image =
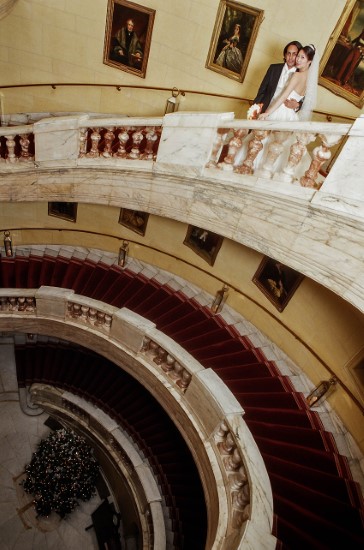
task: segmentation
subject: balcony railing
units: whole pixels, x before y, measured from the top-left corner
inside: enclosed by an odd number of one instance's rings
[[[364,189],[362,184],[364,133],[364,116],[349,124],[310,122],[301,123],[235,120],[233,113],[178,112],[158,118],[139,118],[78,114],[40,119],[32,124],[0,127],[0,199],[4,201],[79,201],[135,208],[199,226],[258,250],[305,274],[344,297],[358,308],[364,310],[362,271],[362,254],[353,249],[351,242],[362,242],[362,226],[364,218]],[[83,177],[85,169],[92,170],[98,180],[98,185],[90,185],[91,180]],[[254,202],[254,217],[249,209]],[[274,232],[270,222],[275,219]],[[328,162],[331,166],[326,178]]]

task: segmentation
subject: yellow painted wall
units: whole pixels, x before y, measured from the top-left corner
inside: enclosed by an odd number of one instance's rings
[[[12,12],[0,22],[0,85],[63,82],[96,84],[92,87],[58,88],[54,91],[51,87],[10,90],[3,90],[5,113],[21,112],[86,111],[138,115],[159,115],[163,113],[169,92],[146,91],[96,87],[100,83],[166,87],[170,89],[174,86],[184,90],[192,90],[250,98],[254,97],[261,79],[270,63],[281,61],[283,47],[289,41],[297,39],[304,43],[314,43],[322,54],[345,4],[345,0],[306,0],[300,3],[293,3],[288,0],[250,0],[246,4],[264,10],[264,20],[260,27],[244,82],[240,83],[205,68],[217,11],[220,0],[142,0],[142,5],[156,10],[148,67],[145,79],[103,64],[103,55],[107,0],[18,0]],[[245,116],[246,104],[233,100],[224,100],[188,93],[180,110],[235,111],[237,116]],[[361,110],[320,86],[317,109],[357,117]]]

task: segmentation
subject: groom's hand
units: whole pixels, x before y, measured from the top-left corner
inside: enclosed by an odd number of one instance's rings
[[[299,107],[299,102],[294,99],[286,99],[284,103],[284,105],[288,108],[295,110],[297,110]]]

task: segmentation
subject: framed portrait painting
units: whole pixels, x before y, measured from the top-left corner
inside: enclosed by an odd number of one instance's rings
[[[108,65],[144,78],[146,74],[148,60],[153,26],[155,14],[155,10],[147,8],[126,0],[108,0],[108,6],[105,33],[104,50],[104,55],[103,62]]]
[[[263,19],[263,10],[257,9],[238,2],[227,0],[220,0],[218,11],[212,36],[206,64],[206,67],[227,77],[243,82],[259,27]]]
[[[194,251],[198,255],[204,259],[211,267],[214,263],[223,241],[223,237],[217,234],[195,226],[189,225],[187,231],[185,239],[183,243]]]
[[[129,209],[121,208],[119,218],[119,223],[125,227],[143,236],[145,235],[149,214],[144,212]]]
[[[337,95],[342,97],[360,108],[364,106],[364,0],[347,0],[344,10],[334,31],[330,38],[321,61],[319,83]]]
[[[283,311],[304,277],[302,274],[283,264],[269,257],[265,256],[261,262],[256,272],[253,277],[253,281],[263,293],[280,312]]]

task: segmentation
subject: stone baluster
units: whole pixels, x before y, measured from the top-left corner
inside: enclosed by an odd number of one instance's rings
[[[228,457],[224,459],[224,463],[226,471],[229,472],[234,472],[239,469],[242,463],[241,457],[238,449],[236,448],[235,448],[232,454]]]
[[[132,137],[133,144],[130,152],[127,156],[127,158],[135,159],[139,159],[141,154],[140,151],[140,146],[142,141],[144,137],[143,132],[143,128],[138,128],[133,132]]]
[[[190,373],[185,369],[182,372],[182,376],[176,383],[179,387],[183,393],[185,393],[191,381],[192,377]]]
[[[74,304],[76,303],[72,304],[72,310],[71,315],[76,318],[80,317],[82,313],[81,310],[81,306],[78,304]]]
[[[235,444],[233,436],[229,430],[223,442],[219,443],[218,445],[219,451],[220,449],[221,454],[226,455],[231,454],[235,448]]]
[[[8,298],[9,304],[9,311],[16,311],[18,310],[18,306],[17,299],[16,297],[10,297]]]
[[[222,442],[225,438],[227,433],[229,432],[229,428],[225,421],[222,421],[220,424],[215,436],[215,440],[218,442]]]
[[[26,307],[26,302],[25,297],[18,297],[18,311],[25,311]]]
[[[240,528],[242,524],[250,518],[251,511],[250,500],[249,487],[248,485],[244,485],[239,492],[233,494],[233,518],[232,523],[234,528]]]
[[[249,141],[248,148],[248,152],[246,157],[241,166],[235,167],[235,172],[242,174],[247,174],[249,175],[254,173],[254,162],[258,154],[263,148],[262,140],[268,135],[268,131],[264,130],[254,130],[253,133],[253,138]]]
[[[267,178],[271,178],[274,168],[275,163],[284,150],[284,144],[287,140],[290,135],[290,132],[278,131],[274,131],[271,133],[272,141],[269,143],[266,157],[263,165],[260,169],[255,171],[256,176],[258,173],[260,177]]]
[[[95,325],[96,326],[102,327],[105,323],[105,313],[101,311],[97,311]]]
[[[29,152],[29,144],[30,146],[29,134],[23,134],[20,135],[20,139],[21,152],[20,156],[19,161],[24,162],[25,162],[29,161],[33,159]]]
[[[105,314],[104,321],[104,329],[106,330],[110,330],[112,322],[112,316],[108,314]]]
[[[97,311],[95,308],[89,308],[88,315],[88,319],[89,323],[93,325],[96,323]]]
[[[106,130],[104,137],[105,143],[104,149],[102,153],[102,157],[109,158],[113,156],[112,149],[112,145],[115,138],[115,136],[114,132],[115,128],[113,127],[107,127]]]
[[[117,152],[113,155],[120,158],[126,158],[127,154],[126,147],[126,145],[129,140],[129,136],[128,129],[126,128],[122,128],[122,129],[118,134],[119,146]]]
[[[161,365],[165,362],[167,357],[167,353],[162,347],[158,347],[156,356],[155,356],[153,360],[157,365]]]
[[[169,377],[176,382],[181,379],[183,371],[184,370],[182,365],[177,361],[175,361],[173,370],[169,372]]]
[[[11,163],[16,163],[18,160],[15,154],[15,147],[16,143],[15,140],[15,136],[8,136],[10,135],[6,136],[7,153],[7,157],[6,162]]]
[[[36,307],[36,305],[35,298],[31,297],[27,297],[26,300],[26,311],[33,312],[35,311]]]
[[[167,354],[164,364],[161,365],[162,370],[168,374],[174,369],[175,360],[171,355]]]
[[[94,158],[99,157],[100,154],[98,149],[101,136],[99,132],[100,128],[94,128],[91,135],[91,149],[87,154],[86,156],[89,157]]]
[[[303,132],[296,135],[296,140],[290,148],[290,152],[288,160],[286,165],[281,172],[274,175],[273,179],[282,180],[289,183],[293,182],[295,172],[303,157],[307,151],[307,145],[315,139],[315,134]]]
[[[207,167],[216,167],[218,163],[218,162],[224,142],[228,133],[227,129],[223,128],[218,128],[217,131],[211,154],[210,160],[207,165]]]
[[[82,305],[81,308],[81,315],[80,317],[82,321],[86,322],[88,320],[88,316],[89,308],[88,306]]]
[[[231,486],[230,484],[231,490],[232,492],[237,491],[239,491],[248,481],[248,480],[244,466],[240,466],[237,473],[231,475],[230,480]]]
[[[310,166],[303,177],[301,177],[300,182],[301,186],[310,188],[319,189],[322,183],[316,181],[317,176],[319,171],[323,164],[331,158],[331,152],[329,149],[340,141],[341,136],[320,134],[319,136],[322,142],[322,144],[313,150],[313,158]]]
[[[155,127],[150,127],[146,129],[145,137],[146,139],[146,146],[144,152],[141,156],[141,159],[146,160],[152,160],[156,157],[153,151],[156,140],[157,142],[158,136]]]
[[[6,311],[8,308],[8,298],[6,297],[0,297],[0,310],[2,311]]]
[[[87,152],[87,144],[88,132],[88,128],[81,128],[80,131],[79,139],[80,143],[79,154],[79,158],[85,157]]]
[[[238,151],[241,148],[243,139],[248,133],[250,131],[247,129],[238,129],[233,131],[234,135],[229,142],[228,153],[222,162],[217,165],[219,169],[227,171],[234,171],[234,166],[235,158]]]

